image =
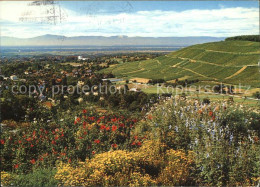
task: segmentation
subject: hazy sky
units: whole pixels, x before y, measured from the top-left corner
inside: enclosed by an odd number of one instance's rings
[[[259,34],[259,8],[258,1],[161,1],[95,1],[58,1],[53,4],[37,4],[27,1],[10,2],[0,1],[0,26],[1,36],[10,36],[23,38],[32,37],[48,34],[71,36],[112,36],[116,35],[139,36],[152,36],[156,37],[175,36],[216,36],[221,37],[250,34]]]

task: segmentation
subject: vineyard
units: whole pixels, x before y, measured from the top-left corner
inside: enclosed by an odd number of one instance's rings
[[[259,79],[258,74],[259,70],[258,66],[260,50],[259,52],[259,42],[241,41],[225,41],[221,42],[216,42],[196,45],[182,49],[164,56],[161,56],[151,60],[135,62],[129,62],[111,67],[102,71],[105,72],[110,72],[119,77],[131,78],[135,77],[153,79],[165,79],[167,82],[178,78],[178,79],[189,76],[189,79],[198,79],[202,81],[214,81],[232,84],[242,84],[247,85],[249,84],[254,87],[259,87]],[[235,75],[234,74],[244,67],[246,67],[245,70]]]

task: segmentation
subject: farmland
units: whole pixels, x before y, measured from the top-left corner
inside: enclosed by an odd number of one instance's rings
[[[228,84],[238,85],[239,83],[245,85],[250,85],[254,87],[259,87],[259,78],[258,74],[259,70],[258,64],[260,52],[258,42],[244,41],[220,41],[222,42],[217,42],[195,45],[173,52],[172,53],[149,60],[133,62],[129,62],[110,67],[102,71],[107,73],[110,72],[114,74],[118,77],[129,79],[136,77],[140,78],[155,79],[163,79],[166,81],[171,81],[177,79],[182,79],[184,76],[191,80],[197,79],[201,81],[209,81],[222,82]]]

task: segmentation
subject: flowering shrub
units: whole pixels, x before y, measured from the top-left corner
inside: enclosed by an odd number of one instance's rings
[[[6,172],[2,171],[1,172],[1,187],[2,185],[5,186],[10,186],[13,179],[13,176],[10,174]]]
[[[193,162],[192,157],[188,156],[182,151],[168,150],[166,154],[162,153],[160,154],[159,146],[158,142],[146,141],[143,146],[135,151],[116,150],[104,153],[98,154],[93,158],[89,159],[84,162],[80,162],[78,166],[74,167],[70,164],[60,163],[55,178],[60,181],[60,185],[71,186],[138,186],[165,185],[176,185],[185,184],[186,180],[189,175],[189,167]],[[154,168],[158,172],[157,174],[150,171],[149,172],[148,165],[150,169]]]
[[[131,149],[136,147],[140,147],[141,143],[135,146],[131,145],[134,138],[132,136],[130,132],[134,127],[137,120],[120,115],[101,115],[94,113],[91,111],[83,110],[81,114],[78,114],[75,118],[70,116],[63,122],[46,124],[40,123],[32,124],[31,126],[18,128],[13,131],[4,131],[1,135],[0,145],[1,147],[1,155],[2,169],[9,171],[13,171],[17,172],[22,171],[28,171],[32,168],[54,166],[56,161],[70,162],[83,161],[87,158],[92,158],[95,154],[116,149]]]
[[[175,150],[182,149],[186,151],[192,150],[195,153],[196,169],[191,177],[194,179],[196,184],[207,185],[255,185],[258,183],[254,180],[259,176],[259,160],[258,153],[260,152],[259,139],[260,130],[259,125],[260,116],[259,111],[253,108],[246,108],[240,105],[230,104],[223,102],[212,102],[209,104],[201,104],[198,100],[190,99],[183,100],[178,99],[176,100],[171,100],[157,107],[155,106],[148,115],[145,122],[138,124],[143,127],[136,127],[140,134],[147,134],[149,139],[158,139],[162,144]]]
[[[183,151],[170,149],[171,150],[167,150],[166,154],[165,161],[167,164],[165,168],[161,172],[159,175],[158,179],[158,183],[162,185],[168,185],[166,186],[173,185],[184,185],[188,183],[189,178],[190,174],[190,170],[193,163],[194,161],[193,154],[191,151],[187,156]]]
[[[58,171],[55,178],[61,182],[61,185],[68,186],[99,186],[103,185],[107,186],[109,185],[118,186],[131,185],[150,185],[154,183],[150,176],[140,173],[140,169],[137,164],[138,163],[134,153],[120,150],[113,151],[99,154],[98,154],[93,158],[80,163],[75,169],[69,164],[61,163],[58,168]]]
[[[12,171],[12,174],[4,173],[4,181],[10,182],[10,176],[16,176],[13,185],[34,184],[37,180],[39,185],[44,184],[49,172],[50,185],[79,186],[139,186],[162,185],[166,186],[185,185],[204,185],[221,186],[225,185],[236,186],[258,185],[259,181],[259,159],[260,145],[259,136],[260,132],[259,125],[260,116],[259,110],[225,102],[218,102],[202,103],[197,100],[185,98],[187,99],[170,100],[164,103],[156,105],[151,110],[142,120],[137,123],[137,119],[128,117],[124,115],[112,114],[100,115],[88,110],[84,110],[75,116],[64,116],[65,119],[55,123],[44,123],[27,124],[13,130],[2,132],[0,140],[2,169],[7,172]],[[42,168],[52,168],[46,170],[42,172]],[[53,167],[58,166],[57,172]]]

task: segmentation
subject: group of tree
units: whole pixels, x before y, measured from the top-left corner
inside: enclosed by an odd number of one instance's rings
[[[227,41],[234,41],[236,40],[247,41],[260,42],[260,35],[243,35],[241,36],[229,37],[224,40]]]
[[[147,82],[150,84],[156,84],[161,83],[165,83],[165,80],[163,79],[152,79]]]
[[[187,79],[183,80],[176,79],[174,83],[168,83],[170,82],[166,83],[166,86],[170,86],[175,87],[180,86],[184,86],[199,82],[199,80],[198,79],[190,80]]]

